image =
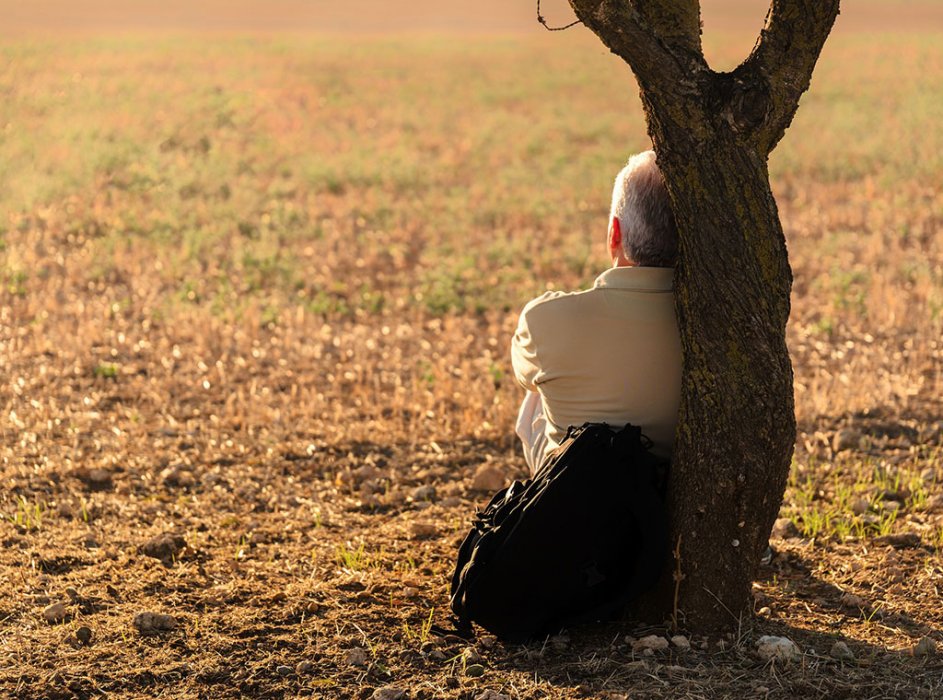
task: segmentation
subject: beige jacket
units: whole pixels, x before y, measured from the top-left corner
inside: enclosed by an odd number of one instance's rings
[[[512,344],[512,364],[518,382],[526,389],[538,392],[543,400],[548,441],[544,455],[561,443],[568,425],[581,425],[586,422],[603,422],[620,427],[628,423],[638,425],[655,444],[654,451],[663,456],[671,455],[680,400],[681,376],[681,349],[672,293],[673,270],[669,268],[639,267],[614,267],[599,275],[592,289],[573,293],[549,292],[529,302],[522,312]]]

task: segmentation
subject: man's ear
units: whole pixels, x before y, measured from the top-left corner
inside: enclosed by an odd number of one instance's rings
[[[622,242],[621,226],[618,217],[613,216],[611,222],[609,240],[610,249],[613,250],[621,248]]]

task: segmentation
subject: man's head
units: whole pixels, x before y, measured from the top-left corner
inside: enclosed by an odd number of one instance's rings
[[[631,157],[624,169],[617,175],[613,192],[608,240],[611,254],[616,265],[632,265],[659,267],[674,267],[677,257],[678,235],[668,195],[661,172],[658,168],[654,151],[649,150]]]

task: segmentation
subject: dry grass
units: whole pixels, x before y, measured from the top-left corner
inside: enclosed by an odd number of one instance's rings
[[[931,697],[941,692],[939,658],[910,658],[909,651],[924,634],[943,641],[939,586],[943,540],[943,377],[943,128],[943,57],[937,36],[835,40],[771,168],[796,274],[791,341],[801,430],[794,474],[783,511],[800,536],[773,540],[778,554],[757,585],[757,612],[735,638],[639,659],[624,642],[629,623],[527,648],[479,642],[488,669],[480,680],[463,676],[461,640],[430,638],[428,623],[446,624],[446,585],[454,550],[483,494],[470,491],[471,473],[486,460],[515,477],[525,469],[510,433],[519,393],[508,378],[507,344],[520,305],[545,287],[577,288],[601,270],[609,181],[627,154],[647,145],[629,75],[587,39],[426,41],[116,39],[5,43],[0,64],[0,248],[0,515],[0,694],[18,697],[367,697],[374,687],[393,683],[417,697],[474,697],[485,687],[516,697]],[[751,652],[754,638],[765,633],[788,633],[807,653],[798,668],[765,667]],[[140,635],[131,620],[144,610],[173,613],[180,623],[172,633]],[[858,659],[842,666],[827,657],[834,638],[846,638]],[[177,534],[163,562],[141,550],[149,538]],[[47,625],[42,609],[60,598],[68,604],[65,623]],[[363,667],[346,662],[354,647],[367,652]],[[90,645],[74,636],[82,625],[93,630]]]

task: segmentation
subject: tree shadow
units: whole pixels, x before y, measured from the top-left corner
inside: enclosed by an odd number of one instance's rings
[[[912,644],[925,635],[943,642],[939,615],[924,616],[897,609],[870,617],[874,608],[856,610],[843,601],[843,588],[817,574],[824,558],[838,558],[842,554],[802,544],[783,545],[771,564],[762,568],[757,582],[764,588],[777,590],[755,605],[757,613],[768,605],[776,611],[737,619],[733,635],[708,638],[690,634],[690,650],[669,643],[667,648],[647,654],[633,644],[643,636],[655,633],[667,641],[672,635],[667,627],[622,620],[572,629],[557,637],[523,645],[505,645],[482,633],[475,643],[503,685],[489,684],[490,669],[481,679],[464,679],[455,687],[456,697],[476,699],[485,688],[513,697],[674,698],[756,697],[781,698],[943,697],[943,663],[938,656],[914,657]],[[321,447],[313,454],[284,454],[295,475],[324,475],[325,469],[337,474],[371,465],[386,473],[397,473],[405,484],[447,486],[471,477],[476,467],[488,461],[500,465],[509,479],[526,477],[526,470],[514,435],[495,439],[461,438],[447,443],[352,441]],[[801,659],[795,663],[766,662],[757,655],[756,642],[762,635],[786,636],[801,650]],[[889,441],[907,435],[907,419],[872,412],[853,418],[855,426],[870,426],[871,434],[888,436]],[[465,490],[460,507],[470,518],[475,505],[483,505],[491,494]],[[470,641],[447,637],[441,643],[445,657],[458,659]],[[507,678],[532,678],[535,685],[524,693],[508,693]],[[831,651],[838,640],[846,644],[854,658],[834,659]],[[382,506],[392,514],[409,506],[401,505]],[[881,643],[882,629],[896,642]]]
[[[800,436],[798,447],[808,452],[823,450],[831,456],[848,449],[873,456],[882,456],[889,452],[908,451],[914,447],[928,447],[943,446],[943,401],[924,398],[920,401],[912,401],[903,407],[880,406],[858,411],[816,416],[801,420],[798,425]]]
[[[764,566],[759,581],[762,585],[775,581],[788,588],[789,604],[779,616],[753,615],[736,620],[732,633],[710,637],[680,633],[686,639],[670,642],[662,649],[645,652],[638,640],[653,634],[666,641],[674,635],[668,626],[647,625],[628,620],[582,626],[526,645],[495,645],[491,661],[497,669],[529,675],[553,696],[617,698],[629,697],[674,698],[753,697],[780,698],[934,698],[943,693],[943,658],[937,655],[915,656],[912,645],[895,650],[875,640],[885,628],[915,640],[927,636],[943,642],[940,627],[898,611],[874,621],[871,634],[857,634],[869,610],[850,610],[842,601],[844,593],[839,587],[817,576],[810,558],[791,552],[777,554],[770,566]],[[766,661],[757,654],[757,640],[765,635],[789,638],[798,647],[802,656],[794,662]],[[848,650],[834,648],[841,641]],[[683,649],[684,640],[692,646]]]

